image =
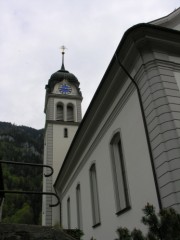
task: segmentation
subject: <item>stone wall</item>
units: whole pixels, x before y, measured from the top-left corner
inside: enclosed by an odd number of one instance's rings
[[[73,238],[68,235],[60,229],[52,228],[54,227],[37,226],[33,225],[17,224],[0,224],[0,240],[74,240]]]

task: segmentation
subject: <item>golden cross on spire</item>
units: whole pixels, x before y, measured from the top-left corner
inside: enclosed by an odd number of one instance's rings
[[[62,54],[65,54],[65,50],[68,49],[63,45],[60,47]]]

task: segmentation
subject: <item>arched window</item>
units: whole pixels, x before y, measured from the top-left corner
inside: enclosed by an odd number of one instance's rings
[[[71,227],[71,215],[70,202],[70,196],[67,200],[67,224],[69,230]]]
[[[67,121],[69,121],[73,122],[74,120],[74,109],[72,104],[68,104],[67,107]]]
[[[99,205],[98,188],[97,183],[96,168],[95,164],[92,164],[92,165],[90,169],[90,183],[91,191],[92,207],[93,223],[93,227],[95,227],[99,225],[100,225],[100,210]]]
[[[77,225],[78,229],[81,229],[82,231],[82,208],[81,195],[81,191],[80,184],[78,184],[76,188],[76,192],[77,208]]]
[[[66,128],[64,128],[64,138],[68,138],[68,129]]]
[[[116,204],[117,214],[119,214],[123,211],[129,209],[130,205],[129,200],[127,186],[126,174],[124,160],[122,145],[121,137],[120,136],[120,132],[117,132],[113,137],[110,143],[112,156],[113,175],[114,179],[115,190]]]
[[[63,121],[64,120],[63,107],[62,103],[58,103],[57,105],[56,112],[56,120],[61,121]]]

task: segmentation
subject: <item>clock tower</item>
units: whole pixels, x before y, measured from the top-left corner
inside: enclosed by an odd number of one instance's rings
[[[66,70],[65,71],[64,62],[65,47],[64,46],[61,48],[62,52],[62,65],[60,70],[52,74],[46,86],[46,90],[45,105],[44,111],[46,116],[45,124],[44,145],[44,165],[50,165],[54,170],[54,174],[50,177],[44,177],[43,182],[43,192],[54,192],[53,185],[59,172],[65,157],[67,153],[73,138],[82,119],[81,112],[81,107],[82,95],[79,86],[79,82],[77,78],[71,73]],[[52,226],[56,223],[60,222],[60,211],[59,206],[51,208],[49,205],[53,204],[57,201],[54,196],[44,195],[42,205],[42,225]]]

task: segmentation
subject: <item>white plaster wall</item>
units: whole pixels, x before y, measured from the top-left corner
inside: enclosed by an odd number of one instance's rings
[[[171,61],[179,64],[180,62],[180,60],[178,56],[169,56],[169,61]],[[178,73],[177,71],[176,73]]]
[[[59,225],[60,225],[60,206],[59,205],[55,207],[52,207],[52,226]],[[54,205],[55,203],[56,205],[57,201],[56,197],[53,196],[52,201]]]
[[[54,168],[53,179],[53,183],[54,183],[58,174],[65,157],[70,145],[75,134],[77,130],[78,126],[67,125],[63,125],[55,124],[53,126],[53,164]],[[66,138],[64,138],[64,128],[67,128],[68,130],[68,137]]]
[[[165,27],[176,30],[178,30],[179,32],[180,28],[180,24],[178,23],[178,19],[177,21],[173,23],[174,22],[167,24],[167,27],[166,24],[161,25],[164,27]]]
[[[179,9],[175,10],[177,11],[174,15],[174,12],[171,13],[170,16],[167,16],[161,19],[158,19],[151,22],[149,23],[161,26],[172,29],[176,30],[180,30],[180,17],[179,12],[178,14]]]
[[[174,72],[174,75],[179,89],[180,91],[180,72]],[[180,60],[179,59],[179,61],[180,61]]]
[[[91,154],[88,160],[83,167],[82,171],[78,175],[69,188],[62,201],[62,224],[64,228],[67,228],[67,198],[70,197],[71,201],[71,228],[77,228],[77,216],[76,197],[75,192],[77,184],[80,183],[81,187],[83,230],[86,235],[82,238],[88,240],[92,237],[98,240],[103,239],[108,239],[106,240],[117,238],[116,229],[121,226],[125,226],[133,230],[134,227],[144,229],[144,227],[141,223],[142,209],[145,205],[148,202],[154,205],[158,211],[158,204],[151,166],[141,115],[137,95],[135,91],[131,96],[128,101],[119,114],[114,120],[99,143]],[[116,215],[113,180],[109,144],[113,132],[118,129],[121,129],[122,141],[124,153],[128,184],[130,202],[132,209],[119,216]],[[96,165],[99,196],[101,220],[101,225],[95,228],[92,228],[92,215],[90,189],[89,174],[89,168],[94,161]]]
[[[174,29],[180,31],[180,23],[179,25],[178,23]]]
[[[45,225],[46,211],[46,197],[44,194],[42,197],[42,223],[43,227]],[[47,148],[46,141],[47,133],[45,133],[44,140],[44,148],[43,163],[45,165],[47,165]],[[45,177],[44,176],[44,172],[45,174],[46,170],[47,169],[43,168],[43,193],[44,192],[48,191],[46,189],[46,182],[47,178]]]
[[[53,127],[53,167],[54,171],[53,176],[53,184],[54,184],[63,162],[68,150],[74,136],[77,130],[78,126],[62,125],[54,124]],[[53,207],[52,210],[52,226],[54,226],[56,224],[60,223],[60,213],[59,204],[57,207]],[[68,138],[64,138],[64,128],[67,128],[68,130]],[[54,196],[52,199],[53,203],[55,203],[58,201],[57,200]]]

